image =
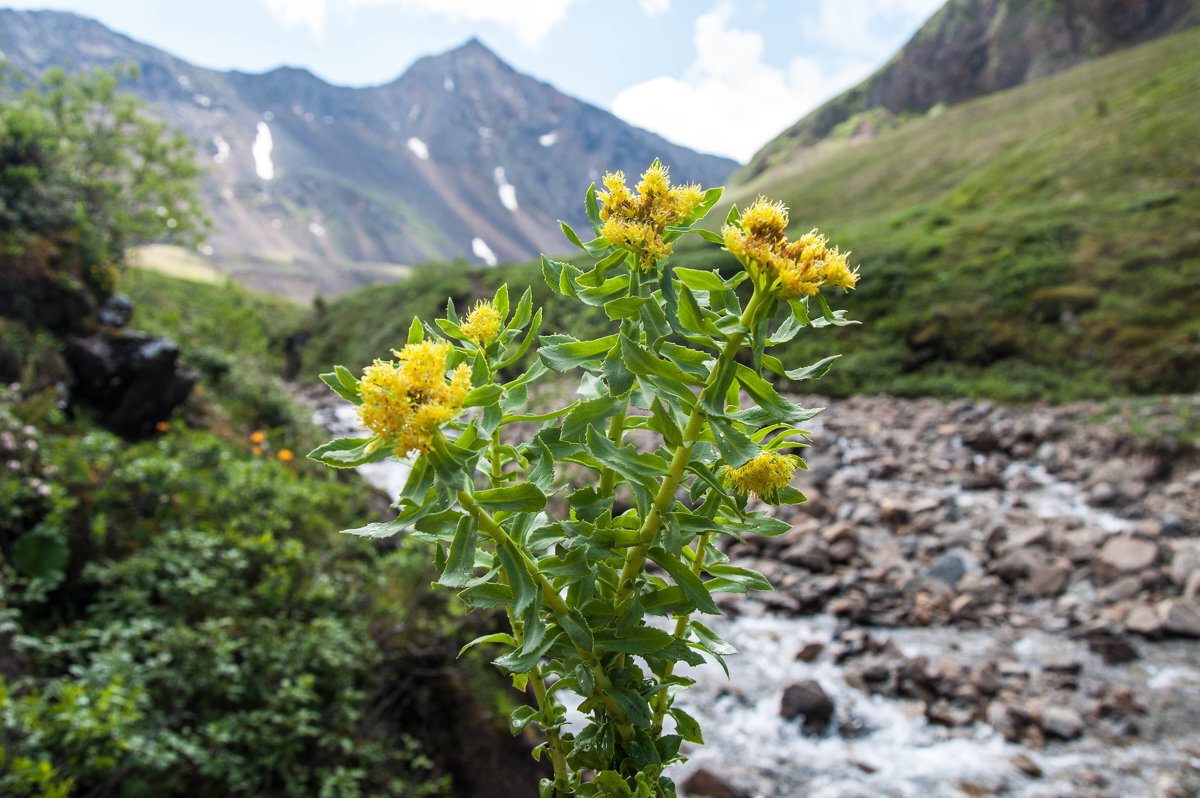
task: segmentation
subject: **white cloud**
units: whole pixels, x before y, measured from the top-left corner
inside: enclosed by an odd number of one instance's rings
[[[870,57],[879,63],[905,43],[896,39],[897,31],[908,32],[910,24],[918,20],[923,22],[944,4],[944,0],[820,0],[819,22],[815,26],[814,34],[839,43],[846,49],[858,55]],[[896,27],[895,22],[910,23]]]
[[[332,5],[343,8],[390,4],[399,5],[416,12],[440,14],[453,22],[489,22],[513,29],[525,44],[534,44],[542,40],[553,27],[565,20],[568,7],[581,0],[332,0]],[[260,0],[286,26],[308,26],[315,40],[322,37],[326,20],[331,10],[328,0]],[[644,5],[667,7],[669,0],[638,0]]]
[[[262,0],[272,14],[288,27],[304,26],[309,28],[314,39],[320,40],[323,36],[325,20],[327,11],[326,0]]]
[[[745,162],[757,149],[812,108],[865,77],[875,61],[856,59],[833,75],[827,74],[815,59],[795,57],[786,71],[763,63],[764,41],[760,33],[731,28],[729,22],[735,11],[730,3],[724,3],[697,19],[694,32],[696,59],[683,79],[660,77],[625,89],[612,101],[612,113],[631,123],[657,132],[670,140],[701,151],[726,155]]]
[[[648,16],[655,16],[663,14],[670,10],[670,0],[638,0],[643,13]]]
[[[567,9],[578,0],[343,0],[350,6],[397,4],[412,10],[439,14],[454,22],[489,22],[513,29],[524,43],[533,44],[542,40],[552,28],[566,19]]]

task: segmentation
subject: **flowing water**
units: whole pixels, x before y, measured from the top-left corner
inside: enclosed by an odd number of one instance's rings
[[[678,784],[702,766],[749,795],[765,798],[942,798],[979,795],[1050,796],[1188,796],[1200,780],[1200,663],[1194,641],[1168,641],[1139,645],[1141,657],[1131,663],[1111,667],[1067,635],[1040,630],[1026,618],[1001,629],[915,628],[871,629],[872,637],[889,640],[905,656],[948,657],[967,668],[986,662],[1004,662],[1036,674],[1052,661],[1073,660],[1090,681],[1129,686],[1146,709],[1142,735],[1115,743],[1086,731],[1077,741],[1051,743],[1039,751],[1009,742],[985,722],[953,729],[929,723],[919,702],[867,694],[846,684],[847,665],[827,655],[812,663],[798,660],[796,654],[806,643],[823,643],[829,651],[846,622],[824,614],[799,618],[774,615],[752,599],[739,603],[736,617],[705,620],[740,653],[727,658],[729,677],[715,663],[688,670],[697,683],[677,701],[702,724],[706,745],[685,747],[689,760],[671,773]],[[1114,533],[1128,527],[1128,521],[1091,507],[1076,486],[1058,480],[1039,465],[1020,463],[1026,486],[1020,502],[1045,517],[1072,517]],[[816,679],[837,708],[828,732],[805,734],[798,723],[781,718],[779,708],[785,685],[805,679]],[[359,468],[365,479],[393,497],[398,494],[409,472],[406,463],[390,460]],[[337,435],[360,435],[352,406],[317,409],[313,420]],[[946,486],[944,499],[962,506],[1008,501],[1005,497]],[[1030,761],[1041,775],[1028,775]]]

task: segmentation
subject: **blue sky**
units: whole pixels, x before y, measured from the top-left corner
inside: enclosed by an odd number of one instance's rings
[[[204,67],[260,72],[283,64],[305,67],[331,83],[354,86],[375,85],[396,78],[418,57],[447,50],[475,35],[515,68],[688,147],[745,160],[766,141],[825,100],[860,81],[885,62],[941,4],[940,0],[512,0],[51,0],[12,4],[16,7],[68,9]]]

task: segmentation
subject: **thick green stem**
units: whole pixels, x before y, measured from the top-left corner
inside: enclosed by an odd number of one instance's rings
[[[650,512],[644,520],[638,535],[638,544],[629,550],[618,582],[617,603],[632,596],[635,579],[643,570],[648,551],[662,526],[664,518],[674,500],[675,492],[682,480],[694,446],[706,420],[699,398],[692,410],[682,434],[682,441],[677,445],[666,475],[655,498]],[[724,368],[731,364],[745,336],[745,331],[730,335],[701,392],[701,397],[717,383]],[[750,329],[758,310],[767,296],[756,288],[738,322],[744,329]]]
[[[691,570],[698,578],[703,570],[705,557],[704,551],[711,539],[712,533],[707,531],[701,535],[696,544],[693,554]],[[656,731],[660,731],[665,714],[669,704],[668,690],[664,689],[658,694],[654,712],[653,727]],[[691,612],[676,616],[676,625],[672,635],[677,639],[681,639],[685,635]],[[662,681],[669,679],[673,673],[675,662],[668,662],[662,677]]]
[[[570,769],[563,751],[562,741],[557,728],[545,728],[548,751],[554,771],[556,789],[564,794],[568,793]],[[528,674],[529,681],[539,708],[544,714],[548,699],[546,686],[538,667],[534,667]]]
[[[505,531],[486,510],[480,507],[466,491],[460,490],[457,495],[460,505],[476,519],[479,525],[493,540],[498,545],[512,545],[522,558],[529,576],[541,591],[545,604],[555,616],[564,617],[570,615],[570,609],[553,585],[538,569],[528,554],[522,547],[514,545]],[[596,653],[573,644],[578,654],[591,671],[602,696],[608,713],[618,721],[617,728],[623,739],[632,739],[634,733],[628,717],[612,697],[613,687]]]
[[[611,418],[608,433],[608,437],[618,448],[622,446],[624,430],[628,408],[628,400],[627,398],[616,414]],[[615,473],[612,469],[605,467],[601,473],[599,492],[601,496],[611,495],[615,487]]]

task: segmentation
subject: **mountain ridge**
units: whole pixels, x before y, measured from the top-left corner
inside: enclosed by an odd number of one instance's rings
[[[611,169],[640,173],[656,156],[672,166],[675,179],[718,185],[738,166],[732,160],[695,153],[628,124],[509,66],[475,37],[446,52],[422,57],[392,81],[376,86],[352,87],[332,85],[302,67],[282,66],[260,74],[202,68],[77,15],[53,11],[24,12],[0,9],[0,48],[18,69],[35,76],[52,66],[105,67],[122,62],[136,62],[141,78],[125,86],[150,104],[163,119],[186,133],[212,168],[203,185],[213,223],[211,260],[217,268],[252,287],[301,299],[336,294],[362,284],[394,279],[418,263],[459,258],[478,264],[523,260],[567,249],[557,219],[586,227],[579,189]]]
[[[904,119],[1049,76],[1092,59],[1200,24],[1200,0],[948,0],[890,60],[864,81],[812,111],[762,147],[734,177],[732,183],[745,184],[773,169],[801,166],[827,138],[857,143]]]

